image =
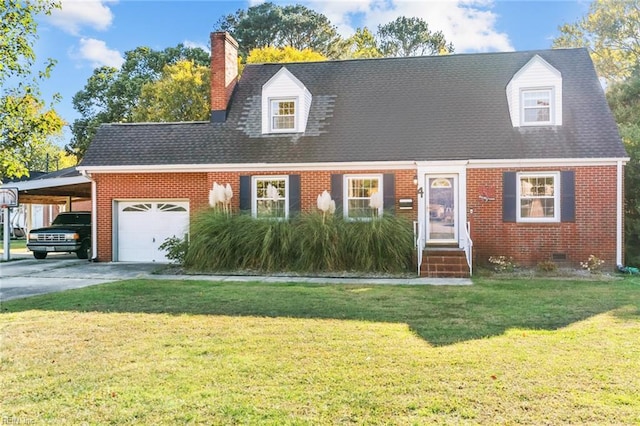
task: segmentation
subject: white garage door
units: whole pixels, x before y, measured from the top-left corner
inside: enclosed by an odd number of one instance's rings
[[[172,201],[137,201],[135,202],[118,202],[118,208],[117,245],[118,261],[145,262],[168,262],[165,252],[158,248],[167,238],[174,236],[183,238],[188,231],[189,217],[189,203]]]

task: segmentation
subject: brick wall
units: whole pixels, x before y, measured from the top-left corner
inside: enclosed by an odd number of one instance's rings
[[[489,256],[496,255],[512,256],[520,265],[535,266],[539,261],[553,260],[554,256],[566,256],[566,265],[579,266],[579,262],[584,261],[592,254],[606,261],[604,267],[615,268],[616,252],[616,166],[592,166],[594,167],[529,169],[468,169],[467,176],[468,209],[474,211],[469,216],[471,224],[471,234],[474,244],[474,262],[486,265]],[[520,172],[533,171],[562,171],[575,170],[575,222],[534,224],[526,223],[503,222],[502,215],[503,172],[508,171]],[[479,197],[487,192],[495,192],[495,200],[484,201]]]
[[[565,255],[567,265],[576,266],[593,254],[604,260],[606,266],[615,267],[616,245],[616,166],[597,166],[591,167],[544,169],[468,169],[467,174],[467,209],[474,212],[468,215],[474,246],[474,263],[485,264],[490,255],[511,255],[520,265],[533,266],[544,260],[552,260],[554,256]],[[275,172],[243,172],[100,174],[93,175],[97,185],[98,257],[100,261],[112,261],[112,208],[114,200],[141,199],[189,199],[191,214],[208,206],[208,194],[214,182],[221,184],[229,183],[233,189],[232,209],[237,212],[239,208],[239,184],[241,175],[280,175],[299,174],[301,178],[301,207],[303,211],[315,211],[318,195],[324,190],[331,191],[331,174],[395,173],[396,213],[410,220],[417,220],[416,188],[413,182],[415,170],[365,170],[356,172],[346,170],[301,172],[293,170]],[[530,223],[506,223],[502,221],[502,180],[504,171],[560,171],[575,170],[576,215],[575,222],[538,224]],[[413,210],[398,210],[399,198],[412,198],[414,202]],[[494,194],[494,200],[484,201],[479,198],[489,192]]]
[[[384,170],[346,171],[335,171],[309,171],[305,172],[293,171],[239,173],[235,172],[185,173],[171,173],[93,174],[97,190],[97,212],[96,216],[98,231],[97,251],[98,261],[111,261],[113,257],[112,249],[113,245],[113,200],[154,199],[174,199],[189,200],[191,214],[208,207],[208,196],[214,182],[224,185],[229,183],[234,193],[231,204],[233,211],[239,211],[239,184],[241,175],[280,175],[299,174],[301,178],[301,207],[303,211],[317,211],[317,196],[324,190],[331,191],[331,174],[338,174],[395,173],[396,213],[415,221],[417,209],[415,197],[416,189],[413,183],[414,170],[402,170],[388,171]],[[397,201],[401,198],[414,198],[414,210],[398,210]]]

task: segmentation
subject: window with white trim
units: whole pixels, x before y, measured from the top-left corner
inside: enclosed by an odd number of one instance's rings
[[[552,124],[553,93],[552,89],[537,89],[533,90],[523,90],[521,97],[522,112],[521,119],[523,125],[537,125]]]
[[[252,215],[257,218],[271,218],[284,219],[288,217],[289,202],[288,195],[288,176],[273,176],[255,177],[254,175],[252,187]]]
[[[558,172],[551,173],[536,173],[518,174],[518,215],[517,220],[523,222],[558,222],[560,218],[559,210],[560,202],[559,194],[560,176]]]
[[[290,132],[296,130],[296,99],[272,99],[270,102],[270,124],[272,132]]]
[[[382,175],[360,175],[358,176],[352,175],[350,176],[345,176],[344,204],[344,217],[351,219],[370,219],[382,215],[383,211]]]

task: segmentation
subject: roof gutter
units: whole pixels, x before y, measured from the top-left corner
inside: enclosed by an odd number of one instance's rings
[[[91,180],[84,176],[75,176],[73,177],[66,177],[47,179],[39,179],[17,182],[11,182],[3,185],[0,187],[9,187],[18,188],[19,191],[25,191],[46,188],[59,186],[63,186],[86,183],[87,183]]]
[[[339,162],[317,163],[252,163],[236,164],[232,163],[218,164],[181,164],[159,165],[137,165],[115,166],[79,166],[78,168],[81,172],[98,173],[134,173],[197,172],[228,171],[233,172],[266,171],[281,171],[302,170],[306,171],[341,170],[362,170],[385,169],[387,170],[415,168],[417,162],[413,161],[376,161],[372,162]]]

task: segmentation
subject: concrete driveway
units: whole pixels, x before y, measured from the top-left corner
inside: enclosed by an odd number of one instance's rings
[[[93,263],[86,260],[80,260],[73,254],[61,254],[53,253],[43,260],[35,260],[31,254],[16,254],[12,252],[11,261],[0,263],[0,302],[13,299],[83,287],[126,279],[146,277],[163,265],[138,263],[133,264],[123,263]]]
[[[27,251],[16,253],[12,250],[10,262],[0,262],[0,302],[20,298],[134,278],[225,281],[236,282],[262,282],[273,283],[292,282],[317,284],[398,285],[471,285],[471,279],[449,278],[340,278],[291,276],[217,275],[163,275],[154,273],[167,265],[156,263],[127,263],[123,262],[109,263],[95,263],[77,259],[76,254],[50,253],[46,259],[37,260]]]

